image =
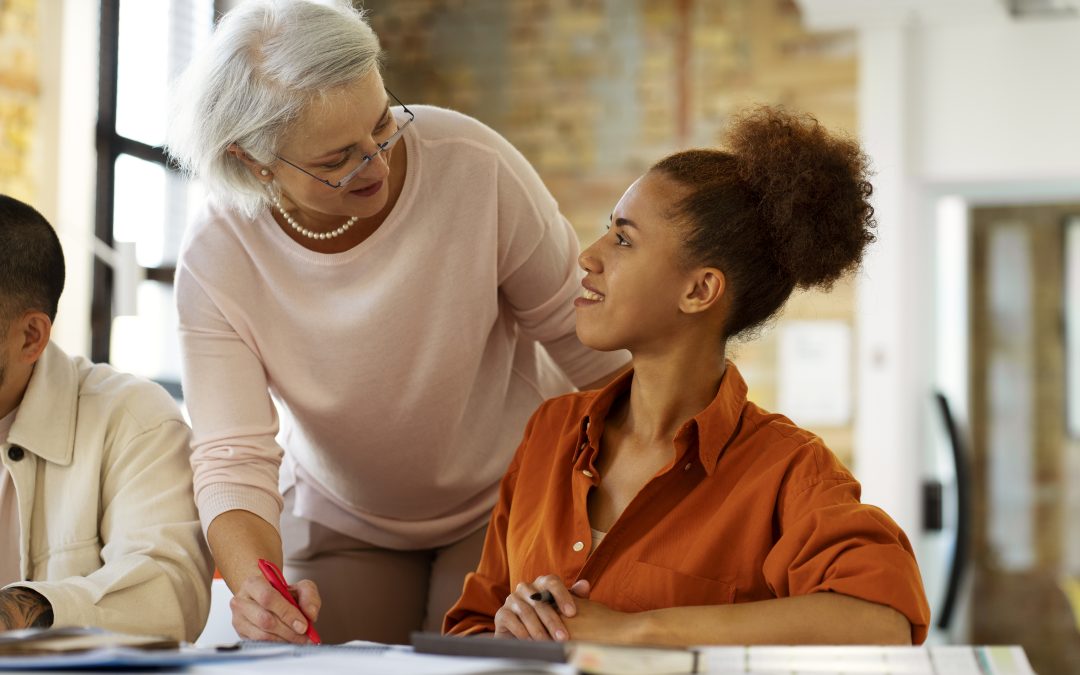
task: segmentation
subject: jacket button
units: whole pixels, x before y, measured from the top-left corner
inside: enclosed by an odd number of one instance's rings
[[[19,461],[23,459],[24,455],[24,451],[22,447],[15,445],[9,447],[7,454],[10,460],[15,461]]]
[[[584,546],[584,543],[580,541],[574,543],[572,548],[575,552],[579,552],[583,550]]]

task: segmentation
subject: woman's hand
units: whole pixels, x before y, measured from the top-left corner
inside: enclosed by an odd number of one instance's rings
[[[579,640],[631,644],[639,641],[637,622],[641,615],[614,610],[601,603],[583,598],[579,598],[576,604],[576,612],[573,618],[568,617],[565,624],[573,640]]]
[[[570,636],[563,622],[563,617],[574,617],[577,611],[575,593],[584,598],[588,593],[588,581],[578,581],[569,590],[560,577],[553,575],[538,576],[533,583],[519,583],[512,594],[507,597],[502,608],[497,611],[494,618],[496,638],[507,638],[566,641]],[[548,591],[552,597],[552,603],[533,599],[533,595]]]
[[[220,571],[234,595],[230,605],[232,612],[232,625],[242,638],[256,640],[285,641],[298,644],[307,643],[307,619],[265,580],[257,566],[257,560],[266,559],[281,567],[282,557],[282,544],[276,528],[252,512],[237,509],[225,512],[214,519],[207,530],[207,538]],[[304,580],[288,587],[312,622],[316,621],[321,607],[321,598],[315,582]]]
[[[304,615],[267,582],[260,572],[246,578],[230,602],[233,617],[232,624],[241,638],[264,641],[282,641],[298,644],[310,643],[306,634],[308,622]],[[315,582],[303,579],[288,588],[311,622],[316,622],[321,606],[321,598]]]

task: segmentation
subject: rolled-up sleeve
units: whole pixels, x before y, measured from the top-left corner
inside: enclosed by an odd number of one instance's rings
[[[915,556],[906,535],[886,513],[876,507],[859,503],[860,486],[849,473],[839,471],[793,481],[779,501],[781,535],[764,562],[764,574],[769,587],[777,597],[799,596],[817,592],[834,592],[891,607],[907,617],[910,623],[913,643],[920,644],[927,638],[929,610]]]

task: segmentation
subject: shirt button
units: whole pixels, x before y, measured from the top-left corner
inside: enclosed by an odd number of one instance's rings
[[[592,478],[594,474],[590,471],[586,469],[587,470],[582,470],[582,473],[587,477]]]
[[[24,451],[22,447],[15,445],[9,446],[8,453],[9,458],[13,461],[20,461],[24,456]]]
[[[574,543],[572,548],[575,552],[579,552],[583,550],[584,546],[584,543],[580,541]]]

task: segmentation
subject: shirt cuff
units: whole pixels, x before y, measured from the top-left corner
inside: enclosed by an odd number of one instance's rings
[[[206,485],[200,490],[196,500],[198,508],[204,536],[213,520],[223,513],[234,510],[242,510],[250,512],[264,520],[280,532],[280,518],[283,506],[283,499],[279,492],[271,493],[253,486],[227,483]]]

